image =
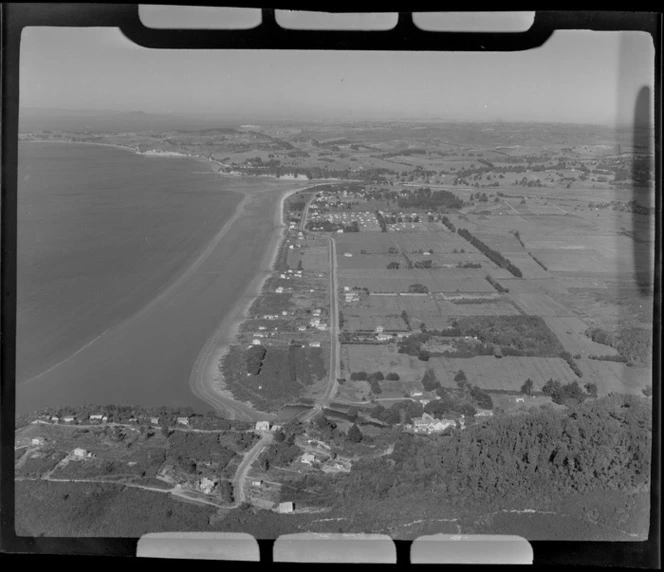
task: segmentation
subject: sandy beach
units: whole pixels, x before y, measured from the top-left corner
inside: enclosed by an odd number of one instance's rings
[[[309,186],[282,191],[274,215],[275,230],[270,245],[261,264],[261,272],[255,276],[247,289],[249,297],[238,302],[225,318],[201,351],[192,368],[190,379],[190,386],[194,394],[214,407],[218,412],[231,419],[255,420],[274,419],[276,415],[256,410],[250,403],[237,401],[225,385],[221,369],[221,363],[238,335],[239,327],[247,317],[247,313],[253,302],[260,294],[274,267],[279,249],[285,237],[286,225],[283,219],[284,203],[287,197],[311,187]]]

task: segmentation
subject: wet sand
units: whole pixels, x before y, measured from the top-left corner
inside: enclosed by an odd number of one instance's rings
[[[242,322],[247,318],[247,313],[253,302],[260,294],[266,281],[273,270],[280,246],[284,238],[287,226],[283,220],[283,209],[285,198],[307,188],[312,185],[281,192],[274,218],[275,229],[261,265],[262,271],[256,275],[247,288],[248,297],[238,301],[234,308],[227,315],[201,351],[193,366],[190,378],[190,385],[193,393],[214,407],[220,414],[230,419],[252,420],[275,419],[277,415],[256,410],[250,403],[237,401],[226,387],[221,370],[221,363],[228,352],[237,335]]]
[[[19,384],[16,392],[18,413],[49,406],[94,403],[121,403],[156,406],[160,405],[191,406],[200,411],[209,410],[211,406],[223,414],[237,418],[265,418],[264,414],[232,399],[217,374],[219,361],[244,313],[258,293],[270,271],[284,226],[282,222],[283,200],[287,194],[312,186],[311,182],[299,186],[296,182],[232,177],[228,189],[244,195],[234,215],[228,220],[195,260],[179,277],[140,310],[124,321],[100,335],[56,366],[27,382]]]

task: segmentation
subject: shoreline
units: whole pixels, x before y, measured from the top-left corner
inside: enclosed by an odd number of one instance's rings
[[[238,301],[203,347],[192,368],[189,382],[192,393],[229,418],[235,420],[274,420],[278,414],[258,410],[251,403],[237,400],[227,387],[223,377],[221,365],[237,338],[241,324],[248,318],[247,313],[251,306],[261,294],[265,284],[273,272],[279,250],[286,237],[287,226],[284,221],[284,203],[288,197],[317,185],[310,185],[305,187],[282,191],[274,214],[275,232],[279,234],[279,239],[270,241],[271,246],[267,251],[260,271],[252,280],[247,288],[248,298]]]
[[[288,197],[316,186],[326,180],[292,181],[292,188],[277,190],[280,194],[273,217],[274,230],[260,266],[260,271],[251,279],[244,293],[234,305],[201,349],[190,370],[189,387],[193,395],[209,405],[220,414],[230,419],[251,420],[275,419],[278,415],[257,410],[251,403],[238,401],[224,383],[221,364],[236,340],[241,325],[247,318],[247,312],[256,299],[261,295],[265,284],[273,272],[279,250],[285,240],[288,227],[284,219],[284,204]],[[176,288],[187,276],[191,274],[222,240],[232,225],[239,222],[250,199],[250,195],[238,189],[226,189],[228,191],[242,195],[242,199],[237,205],[233,214],[222,226],[192,264],[179,276],[135,314],[109,328],[62,360],[33,376],[27,382],[33,381],[69,361],[90,345],[121,327],[130,320],[147,311]],[[222,165],[219,161],[199,156],[179,155],[147,155],[131,147],[107,143],[42,139],[29,139],[22,142],[82,144],[112,147],[138,155],[171,158],[191,159],[206,163],[214,174],[223,179],[262,179],[248,175],[234,176],[218,171],[213,167]],[[284,180],[279,178],[269,177],[274,180]]]

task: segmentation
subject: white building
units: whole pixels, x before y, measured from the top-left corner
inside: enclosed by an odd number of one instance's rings
[[[73,423],[75,420],[74,416],[65,416],[67,417],[63,417],[63,421],[66,423]]]
[[[257,338],[254,338],[252,341],[252,345],[261,345],[261,340]]]
[[[42,437],[38,437],[36,438],[32,438],[31,443],[32,445],[39,446],[43,444],[44,444],[44,440]]]
[[[85,458],[88,456],[88,452],[85,449],[81,448],[77,448],[73,450],[73,455],[78,458]]]
[[[321,343],[316,341],[312,341],[314,342],[310,342],[309,345],[311,347],[321,347]]]
[[[300,462],[304,464],[311,465],[317,460],[313,454],[314,453],[306,452],[301,456],[300,461]]]
[[[199,488],[203,493],[208,494],[212,493],[216,487],[217,483],[214,481],[203,476],[199,483]]]
[[[92,421],[101,421],[103,417],[101,414],[92,414],[94,415],[90,415],[89,418]]]
[[[189,426],[189,418],[187,417],[178,417],[177,419],[177,423],[185,426]]]
[[[255,426],[255,430],[258,431],[269,431],[270,429],[270,425],[269,421],[258,421]]]
[[[157,417],[151,417],[150,420],[151,424],[156,425],[159,423],[159,418]]]
[[[279,504],[277,508],[277,512],[282,513],[293,513],[294,511],[294,503],[290,502],[283,502]]]

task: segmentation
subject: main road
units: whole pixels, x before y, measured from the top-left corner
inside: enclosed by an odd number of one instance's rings
[[[338,379],[340,375],[339,313],[338,304],[338,289],[336,244],[333,236],[326,236],[329,243],[330,273],[329,285],[330,291],[330,351],[328,371],[328,383],[325,391],[321,397],[319,398],[315,407],[300,417],[301,421],[308,421],[326,406],[327,406],[335,394],[338,388]]]

